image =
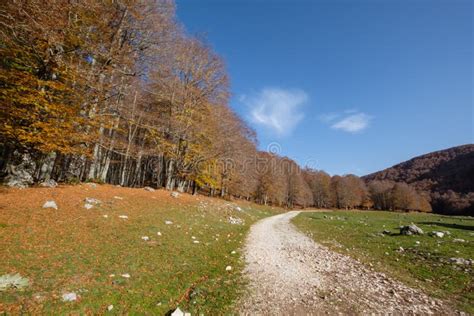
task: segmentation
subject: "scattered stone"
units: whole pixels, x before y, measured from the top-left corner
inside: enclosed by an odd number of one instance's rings
[[[241,212],[243,211],[241,207],[237,206],[236,208],[235,206],[235,210]]]
[[[464,243],[466,241],[464,239],[460,239],[457,238],[453,239],[453,243],[454,242]]]
[[[231,254],[236,254],[236,251],[232,251]]]
[[[154,192],[156,190],[148,186],[147,186],[143,188],[145,189],[144,190],[151,192]]]
[[[418,245],[420,244],[420,241],[415,241],[415,244]]]
[[[454,257],[449,259],[450,261],[451,262],[458,265],[470,265],[474,264],[474,260],[471,259],[457,258]]]
[[[87,183],[87,185],[91,188],[96,188],[97,186],[97,184],[95,183]]]
[[[7,274],[0,276],[0,291],[5,291],[11,289],[16,289],[21,290],[25,288],[29,285],[29,281],[27,278],[23,278],[20,274],[16,273],[18,274]]]
[[[110,274],[109,277],[113,278],[114,276],[115,278],[115,274]]]
[[[165,223],[167,225],[171,225],[174,223],[172,221],[166,220]]]
[[[120,275],[124,278],[130,278],[131,277],[130,274],[127,273]]]
[[[236,217],[230,217],[229,216],[228,221],[230,224],[239,225],[243,225],[244,223],[245,222],[241,219]]]
[[[406,226],[401,226],[400,229],[400,234],[403,235],[420,235],[424,234],[423,230],[417,226],[413,224]]]
[[[171,192],[170,196],[171,194],[171,197],[176,198],[178,198],[180,194],[177,192]]]
[[[184,312],[179,309],[179,308],[179,307],[175,309],[177,310],[175,310],[169,315],[174,316],[191,316],[191,314],[187,312]]]
[[[231,271],[232,269],[232,267],[230,266],[228,266],[224,269],[227,271]]]
[[[191,239],[195,240],[197,238],[194,236],[192,236]]]
[[[123,198],[119,196],[115,196],[112,198],[119,200],[123,200]]]
[[[150,239],[150,237],[146,236],[142,236],[141,239],[145,241],[149,241]]]
[[[83,206],[88,210],[89,210],[93,208],[94,206],[94,205],[87,203]]]
[[[86,197],[84,201],[86,202],[84,203],[95,205],[100,204],[101,202],[100,200],[93,198]]]
[[[399,252],[403,252],[406,250],[404,248],[400,246],[398,249]]]
[[[124,215],[119,215],[119,218],[124,219],[128,219],[128,216]]]
[[[430,234],[430,236],[441,238],[443,238],[445,234],[443,233],[445,232],[436,231],[432,231]]]
[[[161,232],[157,232],[158,237],[159,236],[162,236],[162,233]]]
[[[62,300],[65,302],[69,302],[76,301],[77,299],[77,294],[73,292],[69,292],[71,293],[66,293],[62,295]]]
[[[108,215],[106,214],[102,216],[105,218],[108,218]]]
[[[197,240],[194,240],[193,242],[194,244],[198,244],[201,243]]]
[[[46,180],[40,183],[39,185],[42,187],[54,188],[58,186],[58,184],[55,180],[51,179],[47,180]]]
[[[387,235],[391,235],[391,231],[385,230],[383,230],[382,234]]]
[[[46,203],[43,206],[43,208],[52,208],[56,210],[58,210],[58,206],[57,206],[56,202],[51,200],[51,201],[44,202]]]
[[[113,305],[109,305],[107,308],[108,311],[112,311],[114,307]]]

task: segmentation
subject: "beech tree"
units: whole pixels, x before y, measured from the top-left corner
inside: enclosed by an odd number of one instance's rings
[[[312,170],[307,168],[304,172],[304,177],[306,182],[307,182],[312,194],[314,206],[318,208],[328,208],[332,206],[331,199],[331,176],[323,171]]]

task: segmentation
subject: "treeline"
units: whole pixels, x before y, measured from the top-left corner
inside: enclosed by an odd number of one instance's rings
[[[405,183],[399,183],[388,181],[372,181],[368,185],[360,178],[354,175],[336,176],[332,177],[323,171],[304,170],[303,173],[307,183],[312,193],[312,204],[318,208],[363,209],[420,211],[427,212],[431,212],[431,207],[429,201],[429,197],[425,194],[421,194]]]
[[[21,187],[36,183],[94,181],[133,187],[150,186],[192,193],[199,191],[214,196],[243,198],[261,203],[290,207],[303,206],[350,208],[428,209],[421,196],[405,185],[370,185],[368,189],[364,182],[356,176],[332,177],[322,172],[301,169],[293,160],[270,153],[257,151],[256,134],[228,107],[229,83],[224,63],[203,40],[186,34],[176,20],[174,3],[166,0],[137,2],[121,1],[18,0],[2,2],[0,6],[0,150],[0,176],[8,185]]]

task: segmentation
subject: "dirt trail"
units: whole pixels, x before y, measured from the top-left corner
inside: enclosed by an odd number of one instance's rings
[[[264,219],[252,226],[245,249],[246,275],[250,281],[250,293],[239,303],[241,315],[313,315],[343,313],[348,314],[437,314],[448,315],[457,314],[453,309],[437,299],[430,298],[418,290],[415,290],[389,278],[383,274],[372,271],[357,261],[346,256],[330,251],[325,247],[318,244],[297,230],[289,221],[300,212],[293,211]]]

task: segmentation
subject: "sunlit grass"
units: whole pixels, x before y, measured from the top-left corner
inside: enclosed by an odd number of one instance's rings
[[[320,213],[302,213],[293,220],[300,229],[311,236],[318,242],[334,250],[351,256],[363,262],[372,266],[377,270],[387,272],[392,276],[412,286],[420,288],[432,295],[454,303],[459,308],[470,313],[474,313],[473,266],[452,264],[449,259],[454,258],[474,259],[474,219],[467,217],[452,217],[419,213],[402,213],[371,211],[364,212],[360,211],[336,211]],[[407,224],[414,223],[424,230],[425,234],[421,236],[399,236],[399,226]],[[432,237],[426,234],[433,231],[442,231],[451,233],[442,238]],[[391,231],[391,235],[382,234],[383,230]],[[466,242],[458,242],[454,239],[462,239]]]
[[[277,210],[241,202],[242,211],[235,210],[235,204],[224,201],[183,195],[177,199],[170,198],[168,192],[159,191],[151,193],[107,186],[78,195],[77,188],[59,189],[55,192],[44,190],[45,196],[27,197],[17,205],[2,203],[0,234],[2,257],[0,261],[0,275],[14,272],[28,278],[31,284],[25,291],[0,292],[0,312],[56,314],[66,313],[89,314],[104,313],[109,305],[113,305],[112,314],[163,314],[179,305],[182,310],[209,315],[229,311],[244,285],[240,274],[243,266],[239,251],[250,225],[258,219],[277,212]],[[41,209],[40,202],[50,194],[58,201],[59,211]],[[98,197],[103,203],[90,210],[83,209],[82,202],[84,196]],[[68,292],[76,292],[80,298],[74,302],[62,302],[61,295]],[[228,223],[228,216],[238,217],[246,221],[244,225],[232,225]],[[121,195],[123,200],[114,200],[113,195]],[[118,215],[127,215],[129,219],[120,219]],[[12,198],[7,193],[0,198]],[[226,266],[232,266],[232,271],[226,271]],[[149,241],[141,240],[148,235]],[[129,279],[120,275],[129,274]],[[39,193],[28,189],[34,195]]]

